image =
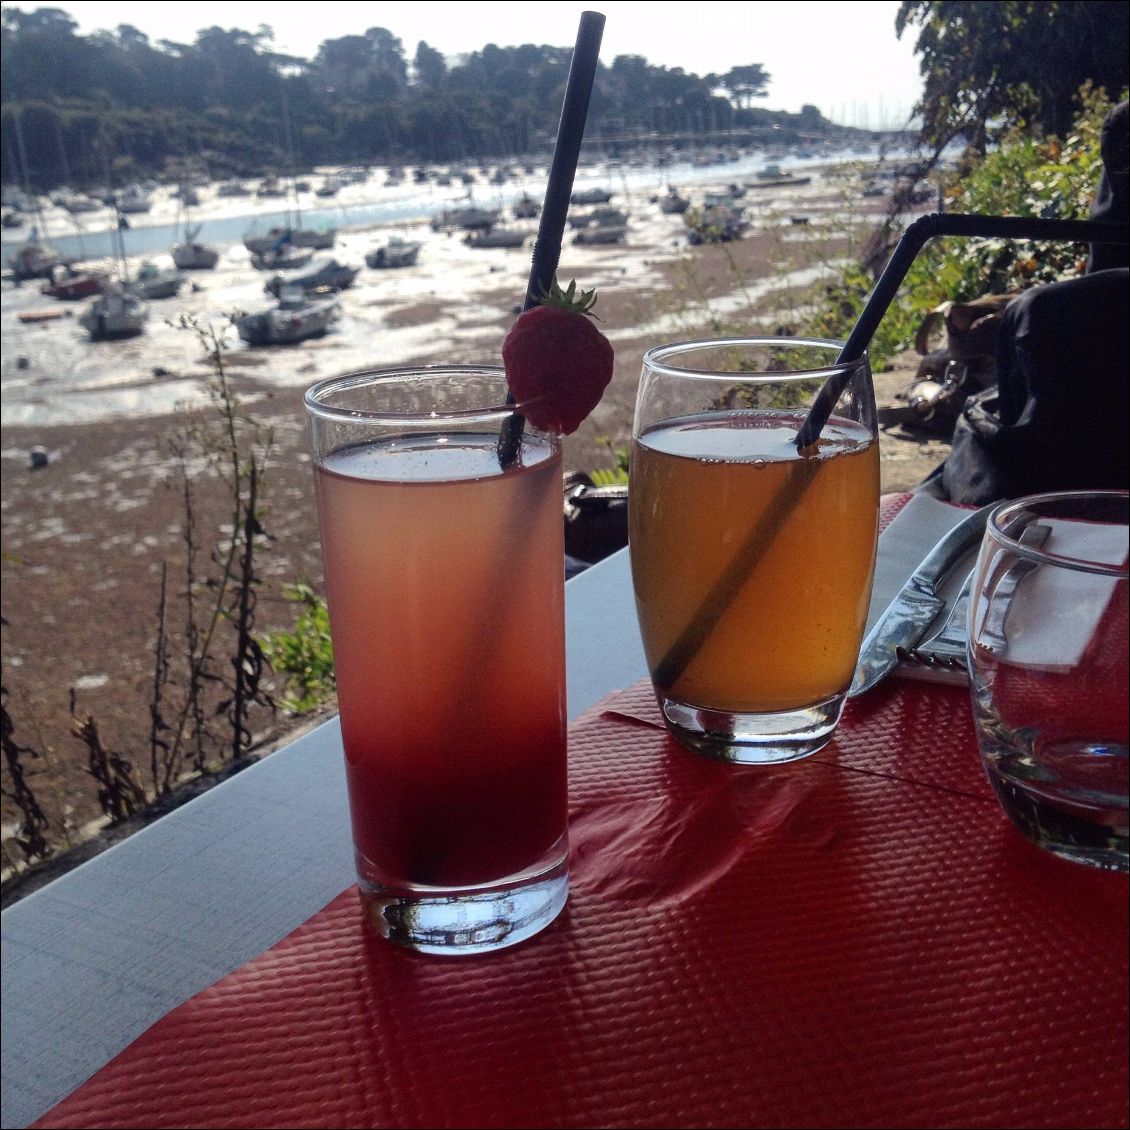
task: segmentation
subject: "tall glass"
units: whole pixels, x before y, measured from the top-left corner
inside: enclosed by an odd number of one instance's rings
[[[799,453],[793,441],[817,390],[838,369],[839,342],[767,338],[688,342],[655,348],[646,354],[637,399],[630,464],[629,513],[631,567],[643,643],[659,705],[671,734],[689,748],[738,763],[775,763],[805,757],[825,745],[837,726],[858,658],[869,602],[877,539],[879,459],[873,386],[867,357],[848,366],[848,384],[816,445]]]
[[[447,367],[355,373],[320,383],[306,393],[315,457],[316,489],[358,878],[368,918],[382,935],[420,951],[470,954],[514,944],[544,928],[562,910],[568,889],[561,458],[559,438],[526,427],[517,459],[502,468],[496,451],[500,428],[512,415],[501,368]]]
[[[974,716],[984,768],[1005,813],[1026,837],[1060,857],[1104,869],[1127,872],[1130,803],[1128,659],[1130,519],[1130,495],[1125,491],[1077,492],[1033,495],[996,508],[987,523],[971,591],[968,650]]]

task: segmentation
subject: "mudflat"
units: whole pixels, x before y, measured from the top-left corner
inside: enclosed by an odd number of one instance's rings
[[[232,518],[229,495],[191,430],[217,413],[206,392],[213,370],[195,333],[176,324],[183,313],[207,321],[253,300],[264,280],[236,259],[217,271],[200,273],[180,297],[151,307],[152,332],[124,343],[85,341],[74,316],[15,328],[17,313],[46,305],[35,284],[4,288],[5,422],[0,432],[4,702],[28,779],[60,842],[87,840],[105,823],[89,768],[89,750],[74,736],[72,714],[94,718],[104,747],[130,761],[142,782],[150,781],[151,719],[162,570],[167,592],[165,639],[172,689],[184,678],[187,478],[201,592],[218,570],[211,558]],[[457,249],[444,234],[424,233],[423,269],[432,251],[432,273],[373,272],[343,294],[343,322],[326,337],[297,346],[249,349],[229,334],[225,362],[229,383],[247,416],[273,435],[262,486],[255,633],[292,629],[296,610],[285,591],[300,580],[321,588],[321,568],[302,392],[317,379],[364,364],[498,362],[501,343],[523,295],[529,262],[525,251]],[[748,237],[732,243],[690,247],[680,217],[662,215],[653,201],[636,208],[626,244],[564,248],[559,276],[600,290],[597,313],[616,350],[615,376],[599,408],[565,444],[566,470],[590,470],[615,464],[615,449],[627,447],[642,354],[655,343],[727,332],[802,332],[820,266],[851,251],[843,224],[833,223],[842,189],[817,182],[777,207],[767,205]],[[893,430],[881,438],[882,489],[902,490],[920,481],[947,453],[943,440]],[[309,720],[257,706],[249,715],[256,751],[268,749]],[[910,354],[875,379],[880,404],[892,404],[912,379],[916,359]],[[4,797],[5,873],[21,858],[11,841],[19,815]],[[353,260],[382,233],[348,232],[335,256]],[[280,680],[268,671],[263,689],[282,699]],[[788,221],[798,208],[814,217],[803,227]],[[46,450],[46,465],[32,466],[34,448]],[[215,666],[231,665],[220,651]]]

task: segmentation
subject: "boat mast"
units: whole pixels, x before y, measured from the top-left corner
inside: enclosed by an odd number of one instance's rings
[[[25,195],[32,205],[36,216],[36,222],[30,234],[29,243],[38,243],[40,233],[44,226],[40,202],[38,195],[31,192],[30,171],[22,125],[22,117],[23,109],[21,104],[17,104],[14,109],[14,117],[17,147],[21,169]]]
[[[293,198],[295,220],[294,227],[301,231],[302,221],[296,179],[295,158],[288,98],[285,83],[282,88],[282,101],[284,136],[284,143],[287,151],[289,163],[289,182],[290,194]],[[288,196],[287,215],[287,227],[291,228],[290,205],[290,200]]]
[[[123,232],[128,226],[128,221],[118,206],[116,199],[114,207],[116,220],[113,233],[113,244],[119,261],[123,286],[129,286],[129,278]]]

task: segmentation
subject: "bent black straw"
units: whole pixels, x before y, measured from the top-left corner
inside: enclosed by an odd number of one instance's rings
[[[934,213],[919,218],[906,229],[868,299],[839,356],[837,363],[855,362],[863,355],[918,252],[932,238],[943,235],[1057,241],[1055,242],[1128,243],[1128,225],[1099,223],[1094,221],[1072,221],[962,214]],[[850,378],[849,371],[834,374],[819,391],[795,440],[797,448],[804,448],[816,441]]]
[[[597,67],[605,17],[599,12],[587,11],[582,13],[568,78],[537,236],[534,246],[531,271],[522,310],[527,310],[540,303],[542,294],[548,291],[556,273],[561,251],[562,240]],[[520,448],[524,417],[514,412],[503,425],[498,442],[498,458],[503,468],[513,462]],[[514,404],[514,397],[508,393],[507,404]]]

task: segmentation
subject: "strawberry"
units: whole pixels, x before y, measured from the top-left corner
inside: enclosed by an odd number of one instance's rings
[[[596,406],[612,377],[614,357],[612,346],[591,320],[596,291],[577,293],[575,280],[563,292],[555,280],[538,305],[521,314],[503,341],[502,353],[508,385],[520,412],[539,430],[567,435],[575,431]]]

